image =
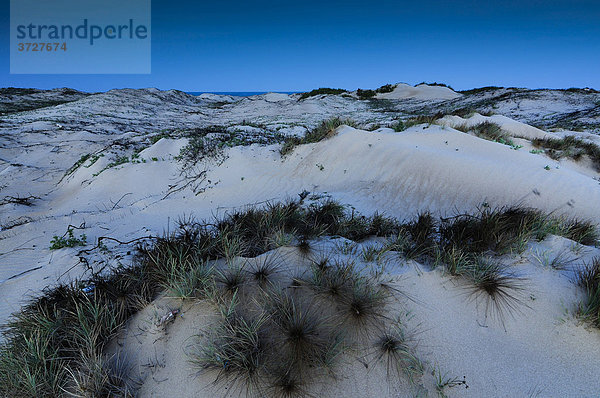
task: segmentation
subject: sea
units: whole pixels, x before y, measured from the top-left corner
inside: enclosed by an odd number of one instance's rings
[[[247,97],[251,96],[265,94],[269,92],[185,92],[188,94],[197,96],[206,93],[222,95],[226,95],[243,97]],[[278,91],[274,93],[292,94],[301,93],[299,92],[278,92]]]

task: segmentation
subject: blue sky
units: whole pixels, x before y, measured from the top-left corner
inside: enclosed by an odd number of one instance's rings
[[[319,87],[372,88],[391,82],[444,82],[459,90],[488,85],[561,88],[590,86],[600,90],[600,1],[512,1],[353,1],[310,1],[295,2],[273,1],[152,1],[152,74],[146,75],[9,75],[9,1],[2,0],[0,14],[0,86],[49,88],[66,86],[88,91],[98,91],[126,87],[153,87],[191,91],[301,91]]]

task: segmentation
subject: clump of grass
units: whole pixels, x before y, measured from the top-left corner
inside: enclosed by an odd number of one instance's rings
[[[192,358],[193,364],[203,370],[213,370],[219,373],[214,383],[224,383],[228,389],[243,388],[249,394],[260,391],[261,385],[261,371],[265,365],[265,359],[268,346],[265,327],[267,318],[264,314],[251,318],[242,314],[235,308],[236,304],[231,304],[229,308],[223,310],[221,318],[207,344],[202,347],[202,352]]]
[[[274,277],[281,272],[281,268],[282,260],[275,254],[265,254],[260,259],[250,262],[247,267],[252,279],[258,283],[263,288],[274,283]]]
[[[75,237],[73,228],[68,228],[66,233],[62,236],[57,236],[55,235],[51,241],[50,250],[56,250],[67,247],[71,248],[79,246],[85,246],[87,243],[87,238],[85,234],[81,234],[79,238]]]
[[[376,352],[376,361],[384,360],[386,364],[386,373],[389,380],[392,377],[397,377],[403,374],[407,376],[411,379],[416,375],[422,373],[422,364],[415,354],[413,348],[409,343],[406,334],[401,325],[397,324],[390,328],[382,331],[375,341],[374,345]]]
[[[374,90],[366,89],[357,89],[356,93],[359,99],[363,100],[368,99],[373,97],[378,93]]]
[[[437,86],[441,87],[445,87],[450,89],[453,90],[451,86],[444,83],[442,83],[434,82],[428,83],[424,81],[415,86],[415,87],[421,85]]]
[[[311,265],[308,275],[300,277],[296,279],[299,285],[307,287],[311,289],[318,295],[327,298],[340,299],[349,289],[348,283],[354,278],[354,263],[343,263],[337,262],[333,264],[323,263],[319,262]]]
[[[223,161],[226,157],[225,149],[237,146],[246,146],[257,143],[263,145],[279,143],[284,141],[284,137],[279,133],[267,131],[251,134],[246,132],[242,134],[237,131],[229,131],[225,126],[207,126],[207,127],[192,129],[182,132],[182,135],[189,140],[187,145],[181,149],[179,154],[174,158],[179,161],[182,161],[185,167],[189,167],[195,165],[201,160],[210,159],[218,163]],[[266,129],[264,125],[258,125],[254,123],[243,121],[243,125],[255,125],[262,129]]]
[[[128,304],[149,298],[135,296],[144,294],[143,290],[138,288],[141,281],[127,281],[132,272],[120,271],[108,279],[91,281],[86,293],[79,284],[62,285],[46,291],[44,295],[25,307],[10,320],[3,330],[4,341],[0,346],[0,394],[4,396],[27,397],[51,397],[62,396],[66,393],[76,394],[78,386],[85,386],[87,393],[96,396],[111,392],[128,390],[117,373],[112,375],[102,354],[103,349],[133,312],[135,306]],[[105,289],[109,284],[112,289]]]
[[[374,329],[378,329],[382,327],[388,319],[387,314],[386,307],[391,297],[390,292],[383,286],[366,277],[362,276],[355,279],[347,291],[342,295],[340,303],[340,321],[345,325],[352,325],[351,329],[359,333],[368,334]]]
[[[578,315],[585,320],[596,327],[600,329],[600,258],[596,257],[589,265],[585,265],[577,271],[576,280],[579,286],[583,288],[585,296],[583,300],[579,305],[578,311]]]
[[[167,290],[175,297],[184,299],[195,298],[201,299],[206,297],[210,293],[210,289],[212,288],[215,275],[215,268],[202,262],[189,266],[183,266],[175,262],[171,262],[172,270],[164,285]]]
[[[534,237],[546,227],[549,217],[538,210],[515,207],[497,209],[484,208],[478,215],[461,215],[454,218],[445,220],[440,227],[440,238],[443,246],[453,246],[470,253],[482,253],[488,251],[502,254],[513,251],[522,252],[527,241]]]
[[[285,292],[272,292],[267,295],[266,306],[266,311],[276,330],[271,334],[274,344],[287,359],[297,367],[320,367],[325,365],[331,345],[335,338],[327,318],[309,302],[304,302],[296,296],[284,291]]]
[[[277,398],[287,398],[306,397],[310,396],[306,387],[306,380],[301,375],[294,371],[292,363],[286,364],[284,363],[270,370],[267,376],[268,380],[268,384],[265,390],[266,396]]]
[[[319,297],[330,300],[337,306],[336,319],[338,324],[343,325],[347,328],[359,333],[368,333],[372,327],[380,326],[387,318],[385,314],[385,309],[392,295],[384,286],[375,282],[373,278],[361,274],[353,261],[338,261],[324,267],[317,264],[312,265],[307,275],[296,279],[299,285],[309,288]]]
[[[377,93],[389,93],[393,91],[395,89],[396,85],[388,84],[382,86],[377,89],[376,90]]]
[[[580,160],[585,154],[589,157],[598,171],[600,171],[600,148],[597,144],[579,139],[574,136],[567,136],[561,139],[549,138],[538,138],[531,141],[537,147],[545,149],[547,154],[553,159],[557,160],[566,157],[575,160]]]
[[[435,123],[439,119],[444,115],[440,113],[433,115],[420,115],[403,120],[399,120],[390,126],[397,132],[400,132],[405,130],[416,125],[425,124],[431,125]]]
[[[307,98],[319,95],[335,95],[342,94],[347,92],[348,91],[343,89],[323,88],[317,88],[319,89],[314,89],[309,92],[302,93],[299,100],[303,100]]]
[[[508,134],[497,124],[492,122],[486,121],[478,124],[469,128],[469,131],[473,132],[476,136],[487,140],[496,142],[513,147],[516,146]]]
[[[306,144],[319,142],[325,139],[332,137],[335,133],[336,128],[342,125],[348,125],[356,128],[356,123],[349,119],[343,119],[335,116],[335,118],[324,120],[315,128],[306,133],[304,137],[301,138],[297,137],[287,137],[284,141],[283,145],[280,151],[280,155],[284,156],[292,152],[296,146]]]
[[[597,226],[590,221],[576,219],[572,219],[564,222],[557,227],[561,230],[557,233],[564,237],[572,240],[584,245],[594,245],[598,243],[600,236]]]
[[[248,277],[243,265],[239,265],[234,263],[235,264],[227,264],[226,268],[221,270],[217,270],[215,281],[217,288],[228,296],[232,297],[238,293],[240,289],[244,287],[247,281]]]
[[[68,169],[63,177],[63,178],[68,176],[72,174],[92,156],[91,154],[84,154]]]
[[[482,298],[485,302],[485,315],[498,318],[504,325],[505,314],[512,314],[520,311],[521,307],[526,306],[526,303],[521,299],[520,295],[524,289],[524,279],[516,276],[508,270],[498,261],[480,256],[468,266],[461,269],[460,274],[468,280],[473,286],[473,290],[472,294],[477,300]]]
[[[459,108],[455,109],[450,113],[451,115],[458,116],[462,118],[468,118],[474,115],[475,113],[479,113],[480,115],[487,116],[492,116],[494,113],[490,111],[484,111],[469,107],[462,107],[464,108]]]

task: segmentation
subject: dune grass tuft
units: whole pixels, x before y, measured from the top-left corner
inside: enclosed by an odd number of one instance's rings
[[[511,315],[516,312],[520,311],[522,307],[526,307],[526,303],[521,299],[521,294],[525,288],[525,280],[515,275],[498,261],[480,256],[472,263],[461,270],[460,274],[472,284],[472,295],[477,299],[482,299],[485,303],[485,316],[499,319],[504,324],[505,315]]]
[[[547,154],[553,159],[557,160],[566,157],[575,160],[580,160],[585,154],[589,157],[593,163],[597,171],[600,171],[600,146],[594,143],[577,138],[574,136],[567,136],[563,138],[539,138],[532,140],[534,146],[545,149]]]
[[[585,295],[585,297],[579,306],[578,311],[579,316],[593,325],[598,328],[600,328],[600,257],[596,257],[589,265],[586,265],[577,271],[576,280],[579,286],[583,288]]]
[[[282,147],[280,150],[280,154],[284,156],[292,152],[296,146],[306,144],[319,142],[325,139],[332,137],[335,133],[336,128],[342,125],[347,125],[352,127],[356,127],[356,123],[350,119],[345,119],[338,117],[324,120],[316,127],[306,133],[304,137],[295,137],[297,136],[287,137],[284,141]]]
[[[214,383],[222,383],[229,388],[243,388],[247,394],[255,393],[260,390],[261,370],[265,365],[264,361],[267,349],[267,345],[265,325],[268,317],[264,314],[251,318],[242,314],[235,308],[236,304],[232,302],[230,306],[222,311],[222,316],[208,343],[202,347],[202,352],[196,355],[192,359],[193,364],[204,370],[214,370],[218,372],[218,376]]]
[[[409,343],[405,332],[401,325],[397,324],[381,331],[374,343],[376,361],[384,361],[386,365],[386,373],[388,378],[396,377],[405,375],[412,379],[415,376],[421,374],[423,370],[421,362],[414,353],[414,348]]]

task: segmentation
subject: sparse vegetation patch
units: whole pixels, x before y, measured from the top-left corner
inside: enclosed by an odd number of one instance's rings
[[[575,136],[567,136],[561,139],[547,138],[543,139],[539,138],[532,140],[532,143],[539,148],[544,148],[546,153],[553,159],[557,160],[566,157],[574,160],[578,160],[587,155],[593,163],[597,171],[600,171],[600,146],[591,142],[576,138]]]
[[[301,100],[311,97],[319,95],[335,95],[342,94],[347,92],[348,91],[343,89],[323,88],[318,88],[320,89],[315,89],[301,94],[300,99]]]
[[[334,133],[336,128],[342,125],[346,125],[356,127],[356,123],[350,119],[345,119],[338,117],[322,121],[317,127],[307,132],[304,137],[298,137],[294,136],[285,138],[280,153],[283,156],[291,153],[296,146],[306,144],[319,142],[327,138],[330,138]]]

